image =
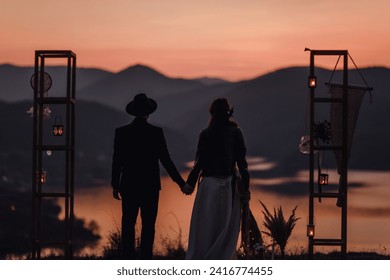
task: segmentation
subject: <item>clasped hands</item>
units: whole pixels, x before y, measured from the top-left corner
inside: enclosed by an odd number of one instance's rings
[[[189,195],[193,194],[194,188],[187,183],[185,183],[181,188],[181,190],[184,194]],[[113,192],[113,197],[118,200],[121,200],[121,196],[119,191],[114,189]]]
[[[185,183],[181,188],[181,190],[184,194],[189,195],[191,195],[193,193],[194,189],[194,187],[193,187],[187,183]]]

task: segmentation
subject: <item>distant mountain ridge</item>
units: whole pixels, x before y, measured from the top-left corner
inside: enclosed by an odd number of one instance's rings
[[[97,101],[101,102],[114,108],[119,110],[123,110],[124,106],[129,102],[136,93],[145,92],[151,97],[159,101],[166,96],[178,93],[200,88],[204,86],[201,82],[194,80],[178,78],[170,78],[148,67],[141,65],[135,65],[113,75],[99,81],[83,89],[79,93],[79,97],[86,100]]]
[[[220,84],[225,84],[229,83],[229,81],[219,78],[210,77],[204,76],[206,77],[197,78],[196,80],[200,81],[202,83],[207,86],[215,85]]]
[[[257,172],[258,176],[289,176],[308,167],[308,159],[299,153],[298,148],[300,137],[308,133],[306,126],[308,106],[307,67],[291,67],[277,70],[253,79],[238,82],[204,83],[198,79],[184,79],[170,78],[144,65],[136,65],[117,73],[112,73],[94,69],[78,69],[77,112],[77,138],[78,148],[84,158],[80,163],[85,163],[84,169],[90,181],[95,176],[108,179],[114,128],[131,120],[123,109],[136,93],[142,91],[158,101],[158,109],[149,119],[152,123],[163,126],[167,133],[167,141],[175,158],[182,162],[193,160],[199,133],[207,124],[209,117],[208,110],[211,102],[217,97],[226,97],[234,108],[234,116],[245,134],[248,156],[261,157],[276,164],[272,170]],[[360,70],[368,84],[374,88],[372,105],[367,92],[361,108],[353,143],[350,167],[355,169],[390,170],[390,151],[386,148],[390,140],[390,78],[390,70],[382,67],[373,67]],[[31,103],[32,89],[28,87],[32,68],[16,67],[8,65],[0,65],[0,99],[8,102],[0,102],[1,115],[0,136],[0,158],[3,166],[0,171],[4,174],[11,170],[12,162],[22,162],[27,166],[31,160],[24,158],[31,148],[29,141],[31,132],[31,121],[25,113]],[[318,86],[317,90],[318,94],[328,94],[325,84],[331,76],[331,70],[317,68]],[[350,83],[363,85],[363,83],[357,70],[350,70]],[[48,68],[55,76],[61,74],[62,68]],[[337,71],[333,77],[334,82],[340,82],[341,73]],[[21,81],[26,81],[24,86],[28,92],[21,92]],[[29,102],[6,103],[23,100],[27,95]],[[326,110],[322,117],[326,119],[329,115]],[[332,154],[328,152],[327,159],[333,158]],[[53,84],[58,83],[54,78]]]

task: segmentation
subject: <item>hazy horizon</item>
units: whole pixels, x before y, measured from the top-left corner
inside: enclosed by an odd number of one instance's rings
[[[116,74],[120,73],[130,68],[137,66],[143,66],[152,69],[165,76],[169,78],[195,79],[209,78],[210,79],[220,79],[229,82],[236,82],[249,80],[253,79],[272,73],[285,69],[294,68],[303,68],[307,67],[309,72],[309,64],[305,65],[287,65],[278,67],[265,72],[260,72],[251,76],[241,78],[236,80],[229,79],[222,76],[214,76],[207,73],[201,74],[197,76],[173,75],[162,70],[152,65],[140,62],[140,63],[129,64],[129,65],[123,68],[116,71],[107,69],[103,66],[101,67],[77,66],[77,69],[94,69]],[[0,63],[0,66],[9,65],[14,67],[27,68],[34,68],[34,64],[20,64],[9,62]],[[390,66],[380,65],[373,65],[364,67],[360,67],[358,64],[359,70],[365,69],[376,68],[382,68],[389,69]],[[334,66],[322,65],[320,62],[319,65],[316,65],[316,68],[321,68],[327,70],[333,70]],[[52,64],[51,65],[49,60],[48,66],[61,67],[65,67],[62,63]],[[348,69],[352,70],[356,70],[353,66]],[[340,70],[339,68],[336,70]]]

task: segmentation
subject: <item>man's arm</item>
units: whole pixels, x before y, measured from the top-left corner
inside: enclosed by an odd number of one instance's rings
[[[202,169],[202,154],[204,153],[205,141],[205,134],[206,133],[202,132],[199,137],[196,154],[195,157],[195,162],[193,168],[190,173],[188,177],[187,182],[190,186],[194,188],[199,177],[200,173]]]
[[[159,143],[160,147],[160,157],[159,157],[162,164],[167,171],[169,175],[175,183],[176,182],[180,187],[184,187],[185,182],[178,171],[170,156],[167,146],[164,134],[162,129],[160,129]]]
[[[114,147],[114,149],[112,161],[111,185],[115,194],[119,192],[120,179],[122,171],[122,164],[119,139],[120,138],[118,135],[118,130],[115,130]],[[116,198],[115,195],[114,193],[114,197]]]

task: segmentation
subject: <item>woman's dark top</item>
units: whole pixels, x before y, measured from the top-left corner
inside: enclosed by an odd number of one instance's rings
[[[187,182],[194,187],[201,171],[203,177],[211,176],[218,177],[225,177],[235,174],[235,169],[236,163],[246,192],[249,188],[249,177],[248,166],[246,160],[246,148],[243,135],[241,129],[235,126],[227,126],[220,128],[205,128],[200,134],[197,149],[195,163],[193,169],[190,173]]]

